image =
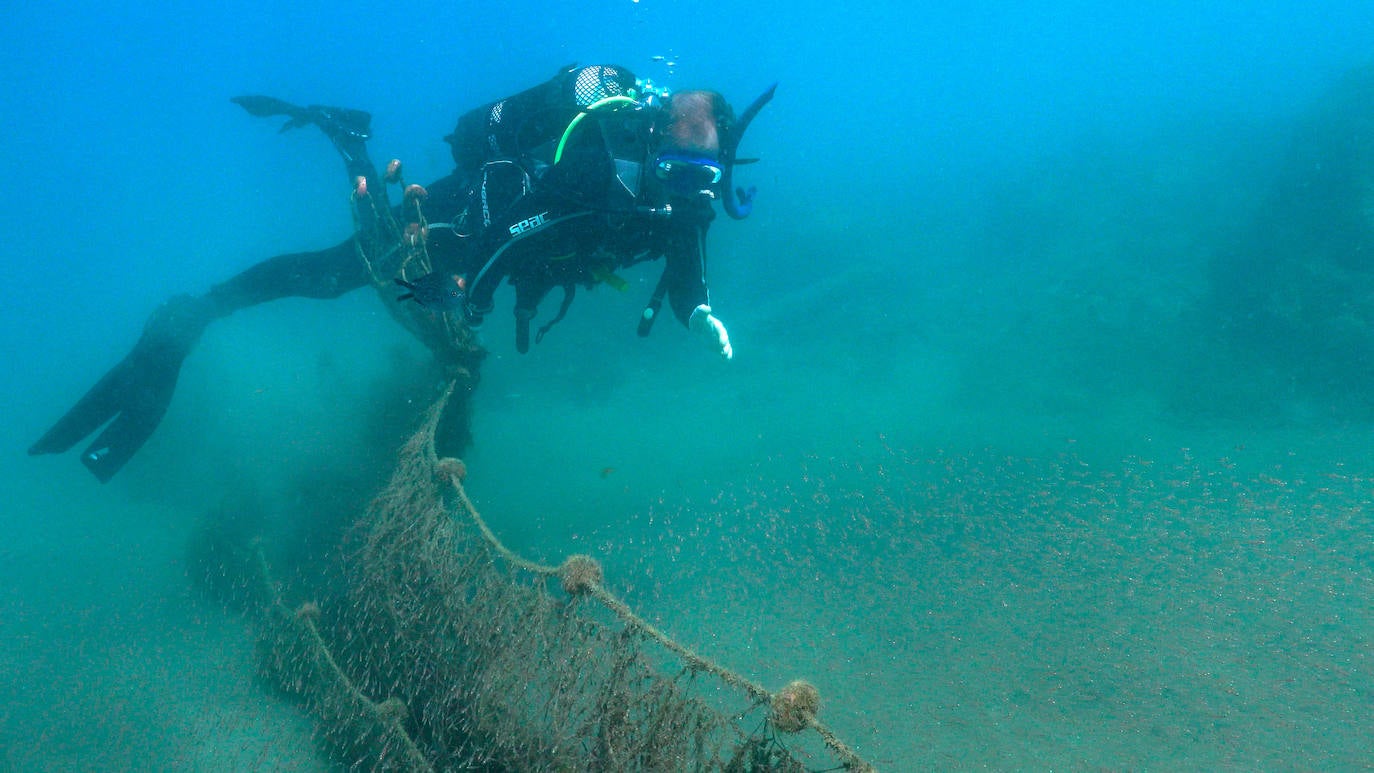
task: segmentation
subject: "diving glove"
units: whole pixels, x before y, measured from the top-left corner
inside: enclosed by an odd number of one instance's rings
[[[726,360],[732,359],[733,353],[728,334],[724,326],[713,314],[710,306],[703,304],[697,306],[693,311],[689,319],[689,329],[693,332],[706,338]]]

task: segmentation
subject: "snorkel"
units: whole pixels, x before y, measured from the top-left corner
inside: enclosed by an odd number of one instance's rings
[[[750,186],[747,191],[743,188],[735,188],[733,184],[733,173],[736,162],[736,153],[743,135],[752,120],[773,97],[778,84],[776,82],[754,100],[730,129],[721,148],[721,165],[723,169],[722,190],[722,202],[725,210],[733,219],[741,220],[749,216],[752,209],[752,202],[757,190],[755,186]]]

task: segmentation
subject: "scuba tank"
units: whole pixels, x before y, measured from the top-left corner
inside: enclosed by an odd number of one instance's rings
[[[608,105],[637,104],[637,79],[628,69],[612,65],[566,66],[550,80],[505,99],[474,109],[461,116],[452,134],[445,136],[460,174],[472,184],[474,223],[481,231],[505,216],[509,207],[534,190],[557,166],[566,149],[569,156],[591,151],[599,156],[611,149],[598,143],[589,151],[587,131],[576,127],[593,123],[582,119]],[[581,202],[594,208],[609,195],[612,200],[623,198],[626,190],[632,200],[637,194],[638,162],[625,169],[616,153],[612,151],[614,183],[586,173],[586,168],[555,176],[554,187],[564,192],[567,203]]]
[[[460,117],[453,132],[444,138],[450,145],[454,160],[460,171],[471,173],[481,168],[484,163],[499,158],[515,159],[533,158],[548,164],[553,164],[556,145],[569,125],[583,109],[609,97],[628,96],[636,86],[635,76],[627,69],[615,66],[594,65],[585,67],[565,67],[550,80],[513,96],[472,110]]]

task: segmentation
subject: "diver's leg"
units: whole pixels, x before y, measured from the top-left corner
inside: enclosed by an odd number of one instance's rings
[[[182,363],[210,321],[245,307],[287,296],[333,298],[372,281],[370,272],[357,253],[359,243],[351,239],[327,250],[278,256],[258,264],[214,288],[202,297],[178,296],[163,304],[151,317],[134,349],[101,379],[27,451],[32,455],[64,452],[103,425],[108,425],[81,457],[84,464],[105,483],[136,453],[157,427],[169,406]],[[342,155],[351,181],[361,176],[370,184],[354,194],[360,241],[373,252],[386,242],[389,211],[384,190],[365,149],[371,115],[364,112],[316,105],[301,107],[258,95],[233,100],[256,116],[285,115],[291,118],[282,130],[310,124],[318,125]]]
[[[260,117],[285,116],[289,119],[280,131],[312,125],[317,126],[330,141],[343,159],[348,182],[354,192],[352,205],[357,235],[368,255],[377,255],[399,240],[401,235],[391,211],[385,186],[367,152],[366,143],[370,136],[370,114],[364,111],[333,106],[317,105],[298,106],[275,98],[258,95],[237,96],[231,100],[243,107],[251,114]]]
[[[371,277],[357,250],[354,240],[350,239],[326,250],[280,255],[261,262],[213,288],[208,295],[224,313],[285,297],[331,299],[371,283]]]
[[[321,125],[343,160],[348,180],[353,189],[351,201],[356,243],[349,246],[353,265],[361,267],[362,262],[356,253],[360,249],[367,259],[384,273],[391,273],[392,266],[385,259],[401,242],[402,232],[391,208],[387,189],[368,154],[365,142],[366,135],[337,129],[326,124]]]
[[[209,323],[238,309],[283,297],[334,298],[371,281],[350,240],[326,250],[278,256],[260,263],[212,289],[203,297],[177,296],[160,306],[151,316],[133,350],[92,388],[27,451],[30,455],[62,453],[107,423],[107,427],[82,454],[82,461],[101,482],[107,482],[136,453],[156,429],[170,404],[182,363]]]

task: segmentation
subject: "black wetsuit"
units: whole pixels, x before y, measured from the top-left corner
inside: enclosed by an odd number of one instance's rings
[[[458,171],[428,186],[418,212],[401,206],[392,211],[402,227],[426,226],[426,249],[433,271],[464,276],[468,292],[466,321],[476,325],[493,309],[495,293],[505,279],[516,288],[515,313],[520,329],[535,317],[539,305],[552,289],[591,285],[615,271],[640,262],[666,257],[665,271],[638,329],[646,334],[664,296],[684,326],[697,306],[707,303],[705,235],[715,215],[708,196],[679,196],[660,184],[651,173],[655,137],[645,129],[657,117],[640,111],[605,111],[591,115],[567,142],[557,163],[552,163],[553,143],[548,139],[519,156],[476,157],[459,149],[453,136]],[[229,310],[287,296],[331,298],[376,280],[350,241],[328,250],[282,256],[265,261],[210,291]],[[537,115],[554,114],[553,127],[563,127],[581,108],[570,101],[550,107],[542,102],[564,100],[580,73],[605,69],[628,75],[625,71],[598,66],[567,69],[542,86],[495,104],[506,105],[507,123],[521,98],[543,100],[537,105],[518,105]],[[341,148],[350,178],[367,176],[370,190],[378,190],[377,174],[361,145]],[[522,339],[516,345],[524,352],[528,343]]]
[[[586,116],[576,132],[568,132],[556,164],[548,143],[524,156],[485,159],[465,169],[455,143],[460,169],[429,186],[418,206],[398,206],[390,218],[369,209],[371,202],[355,201],[361,233],[328,249],[272,257],[213,287],[204,297],[175,297],[153,313],[136,347],[28,450],[30,454],[61,453],[110,422],[82,455],[82,462],[103,482],[109,480],[151,436],[171,400],[181,364],[209,322],[239,309],[284,297],[332,298],[371,284],[393,305],[400,292],[390,282],[406,268],[390,264],[381,250],[411,225],[422,226],[427,269],[464,276],[468,293],[465,321],[475,325],[491,309],[497,289],[505,280],[514,285],[518,349],[527,349],[529,324],[543,298],[556,287],[568,292],[555,319],[562,316],[575,288],[611,277],[616,269],[666,256],[666,268],[637,328],[646,336],[665,294],[676,317],[685,325],[696,306],[709,303],[705,278],[705,234],[714,215],[709,197],[673,195],[649,173],[656,149],[642,110],[607,110]],[[369,190],[381,191],[383,184],[367,157],[362,139],[330,135],[344,156],[350,178],[367,177]],[[582,107],[572,103],[539,113],[554,127],[566,126]],[[555,97],[571,88],[581,69],[568,69],[541,88]],[[442,343],[433,338],[425,342],[442,355]]]

